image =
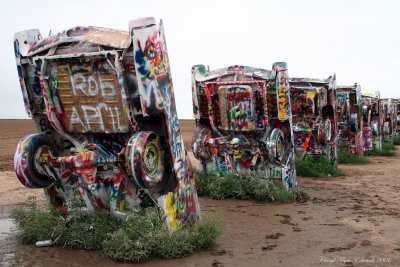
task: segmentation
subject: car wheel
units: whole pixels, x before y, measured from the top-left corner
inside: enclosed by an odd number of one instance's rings
[[[142,188],[151,189],[160,189],[165,183],[164,179],[168,179],[167,175],[164,175],[164,152],[162,148],[160,138],[154,132],[146,131],[138,132],[133,135],[128,142],[127,148],[125,153],[126,165],[131,177],[131,182]]]
[[[359,127],[358,126],[358,122],[357,113],[352,113],[350,116],[349,125],[350,123],[350,130],[352,133],[356,133],[357,132]]]
[[[211,136],[211,131],[209,128],[205,127],[197,127],[193,135],[192,140],[192,149],[194,157],[202,162],[207,160],[210,159],[210,152],[207,143]]]
[[[266,141],[267,150],[268,154],[268,157],[271,162],[281,162],[285,154],[285,151],[284,134],[282,130],[278,128],[274,128],[270,133]]]
[[[318,133],[318,139],[321,144],[325,145],[331,141],[332,136],[332,132],[331,123],[330,119],[326,119],[319,128]]]
[[[25,137],[19,142],[14,158],[14,167],[18,178],[21,183],[27,187],[32,188],[44,188],[49,186],[53,183],[53,179],[47,174],[45,170],[40,163],[40,159],[43,154],[47,154],[55,151],[55,144],[51,138],[45,135],[41,134],[33,134]]]
[[[328,144],[327,147],[327,157],[331,164],[332,165],[336,167],[338,165],[338,161],[337,154],[335,147],[335,144]]]

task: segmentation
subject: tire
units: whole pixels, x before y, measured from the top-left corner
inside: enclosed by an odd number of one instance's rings
[[[210,159],[210,152],[207,143],[211,136],[211,131],[209,128],[205,127],[197,127],[193,135],[192,140],[192,149],[194,157],[202,162],[206,161],[206,160]]]
[[[166,179],[170,179],[165,174],[164,165],[164,152],[161,145],[160,138],[154,132],[146,131],[138,132],[133,135],[128,142],[125,157],[126,163],[125,165],[130,176],[131,181],[140,188],[161,190],[166,183]]]
[[[372,124],[371,122],[372,134],[376,136],[379,134],[379,126],[377,121],[374,121]]]
[[[384,124],[384,128],[383,126],[384,132],[385,135],[389,135],[391,134],[390,125],[390,121],[385,121]]]
[[[40,156],[45,153],[51,152],[55,152],[56,145],[50,137],[42,134],[33,134],[25,137],[19,142],[14,158],[14,166],[16,173],[17,177],[22,184],[29,188],[45,188],[53,184],[53,179],[47,175],[45,171],[40,164]]]
[[[337,167],[338,163],[337,153],[335,148],[335,144],[328,144],[327,147],[327,157],[331,164],[333,166]]]
[[[331,141],[332,135],[331,123],[330,119],[326,119],[318,130],[318,140],[321,144],[325,145]]]
[[[352,113],[350,116],[349,122],[350,126],[350,130],[352,133],[356,133],[357,132],[359,128],[358,126],[358,122],[357,113]]]
[[[276,162],[281,162],[285,154],[285,145],[284,140],[285,140],[283,131],[282,130],[278,128],[274,128],[270,133],[266,141],[267,150],[268,158],[271,162],[275,163]]]

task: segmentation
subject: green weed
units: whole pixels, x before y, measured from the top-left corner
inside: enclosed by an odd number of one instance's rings
[[[372,150],[366,151],[363,153],[367,156],[395,156],[395,147],[394,142],[384,142],[381,150],[374,148]]]
[[[266,202],[284,202],[303,201],[309,198],[308,194],[303,189],[298,188],[287,190],[273,181],[259,176],[255,173],[252,172],[240,175],[230,174],[222,174],[208,173],[206,177],[202,172],[196,170],[194,171],[198,196],[206,196],[215,199],[243,199],[241,200],[250,199]]]
[[[139,263],[144,261],[151,256],[158,256],[164,258],[173,258],[187,256],[200,249],[208,249],[213,247],[221,233],[221,216],[217,215],[204,216],[197,224],[178,227],[177,231],[171,232],[167,229],[156,208],[149,208],[118,218],[109,212],[98,212],[86,214],[76,211],[64,216],[51,209],[41,208],[34,205],[14,208],[10,215],[16,223],[19,229],[18,239],[25,244],[32,244],[40,240],[51,239],[55,246],[92,250],[99,250],[113,259],[118,261]]]
[[[393,142],[393,143],[395,146],[399,146],[400,144],[400,135],[395,135]]]
[[[351,154],[344,150],[339,150],[338,153],[338,163],[343,164],[366,164],[371,162],[366,158],[362,156]]]
[[[317,156],[315,157],[308,157],[304,158],[298,157],[296,159],[296,169],[297,175],[301,176],[310,177],[314,177],[345,176],[344,172],[340,169],[333,165],[331,163],[326,157],[322,156]]]

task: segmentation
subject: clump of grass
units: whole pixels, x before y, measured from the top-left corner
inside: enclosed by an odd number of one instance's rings
[[[106,255],[117,261],[140,263],[152,256],[158,256],[164,258],[173,258],[187,256],[200,249],[208,249],[215,246],[217,239],[222,232],[220,214],[204,216],[197,224],[182,226],[172,233],[167,229],[156,208],[150,208],[137,212],[128,214],[122,218],[118,218],[108,212],[98,212],[86,215],[79,212],[72,212],[65,216],[58,214],[55,210],[40,208],[32,205],[24,208],[19,207],[12,210],[11,216],[19,228],[18,239],[25,244],[32,244],[40,240],[51,239],[55,246],[92,250],[100,250]]]
[[[399,135],[395,135],[393,142],[393,143],[395,146],[399,146],[400,144],[400,136]]]
[[[370,162],[368,159],[362,156],[351,154],[349,153],[345,150],[339,150],[338,153],[338,163],[345,164],[366,164]]]
[[[298,188],[287,190],[278,184],[269,179],[265,179],[252,172],[240,175],[228,174],[208,173],[206,177],[203,172],[196,170],[194,171],[198,196],[206,196],[215,199],[243,199],[241,200],[250,199],[266,202],[283,202],[304,201],[309,199],[308,195],[302,188]]]
[[[384,142],[382,146],[382,150],[394,150],[396,149],[394,143],[395,142]]]
[[[17,207],[11,210],[11,217],[14,221],[18,223],[20,231],[18,235],[18,240],[23,244],[30,244],[34,243],[39,240],[43,240],[48,239],[52,236],[54,231],[57,227],[59,223],[62,219],[57,213],[52,210],[51,211],[39,208],[34,205],[29,205],[29,207]]]
[[[395,151],[394,153],[395,147],[395,146],[393,142],[384,142],[381,150],[374,148],[372,150],[366,151],[363,153],[367,156],[395,156]]]
[[[129,261],[137,263],[146,260],[160,243],[163,238],[168,238],[168,231],[164,226],[162,220],[160,220],[155,210],[152,209],[148,210],[144,210],[129,216],[123,221],[115,232],[110,233],[107,239],[102,243],[104,253],[115,260],[124,261]]]
[[[296,169],[297,175],[301,176],[310,177],[327,177],[332,176],[336,177],[339,176],[343,176],[346,174],[342,170],[333,165],[326,157],[322,156],[316,156],[314,157],[307,157],[303,158],[299,157],[296,158]]]
[[[108,238],[108,233],[116,230],[120,223],[119,223],[118,219],[109,212],[103,211],[98,211],[91,214],[83,214],[82,212],[74,211],[68,217],[63,217],[54,232],[53,236],[53,240],[55,240],[55,244],[60,246],[88,250],[98,250],[102,249],[102,242]]]
[[[236,175],[232,174],[228,174],[210,173],[205,176],[204,173],[197,170],[194,170],[195,179],[196,183],[197,191],[200,196],[207,196],[217,200],[226,199],[247,199],[247,195],[244,191],[242,184],[243,184],[242,178]]]
[[[214,247],[216,244],[217,239],[222,233],[222,226],[221,228],[222,220],[222,216],[220,212],[210,215],[202,217],[199,223],[192,228],[192,232],[194,233],[195,238],[192,240],[194,245],[197,249],[206,249]]]

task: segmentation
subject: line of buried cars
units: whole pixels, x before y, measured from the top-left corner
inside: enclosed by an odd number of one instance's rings
[[[361,86],[356,83],[352,85],[336,85],[336,74],[325,79],[305,78],[288,78],[286,63],[274,63],[271,71],[243,66],[234,66],[212,71],[202,64],[194,66],[192,72],[193,105],[196,122],[196,129],[193,137],[192,148],[194,155],[201,163],[205,171],[239,172],[249,170],[253,170],[269,178],[280,179],[287,189],[296,186],[296,176],[294,166],[295,156],[326,156],[332,165],[338,166],[338,149],[344,150],[353,155],[363,156],[364,152],[374,149],[381,150],[383,141],[391,141],[400,131],[400,99],[380,98],[380,93],[361,92]]]
[[[27,113],[35,122],[37,133],[26,136],[19,142],[14,159],[16,174],[21,183],[30,188],[43,188],[51,204],[62,212],[68,212],[73,206],[73,199],[79,195],[86,210],[107,209],[118,215],[126,210],[156,205],[160,208],[170,230],[181,224],[198,220],[200,212],[192,167],[185,149],[176,109],[172,80],[162,21],[158,28],[153,17],[130,21],[129,32],[96,27],[75,27],[45,38],[36,29],[15,33],[14,46],[19,80]],[[211,71],[204,65],[195,65],[192,69],[193,110],[196,124],[192,142],[193,155],[199,160],[204,171],[239,173],[253,171],[266,178],[273,179],[289,190],[297,186],[295,156],[325,155],[333,165],[337,164],[338,146],[351,153],[362,155],[363,151],[381,148],[383,140],[388,140],[400,129],[397,114],[400,110],[399,100],[379,98],[379,94],[362,94],[359,85],[337,86],[335,75],[324,79],[289,78],[287,64],[279,61],[269,70],[238,65]]]

